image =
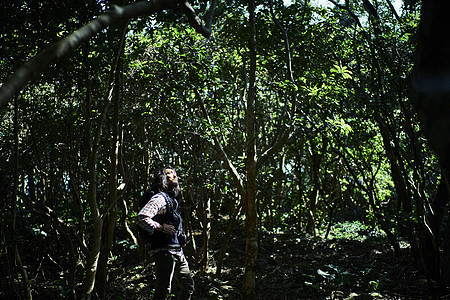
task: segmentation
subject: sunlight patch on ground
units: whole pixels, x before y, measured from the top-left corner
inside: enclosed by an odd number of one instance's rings
[[[401,249],[405,249],[410,248],[410,243],[406,241],[399,241],[399,244]]]
[[[377,228],[372,228],[366,225],[359,221],[355,221],[351,222],[350,221],[347,221],[334,224],[331,229],[328,238],[343,239],[347,239],[354,240],[363,241],[370,237],[380,237],[385,236],[384,232]],[[319,230],[320,235],[324,237],[326,232],[326,228],[325,230]]]

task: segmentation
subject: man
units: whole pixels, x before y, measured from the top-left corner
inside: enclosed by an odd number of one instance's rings
[[[150,250],[155,259],[156,269],[156,286],[154,299],[166,299],[170,292],[173,278],[176,278],[180,289],[178,295],[178,299],[190,299],[194,289],[194,282],[185,256],[182,247],[184,235],[182,232],[182,223],[181,216],[178,210],[178,203],[176,199],[180,192],[180,188],[177,175],[174,169],[170,168],[164,168],[155,176],[151,192],[147,192],[143,195],[143,199],[150,198],[147,203],[139,212],[137,216],[137,224],[150,234],[152,240]]]

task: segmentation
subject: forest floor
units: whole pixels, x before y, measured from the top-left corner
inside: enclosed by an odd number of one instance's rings
[[[378,235],[359,235],[350,239],[342,238],[335,238],[331,235],[329,239],[315,238],[295,234],[280,233],[276,234],[267,234],[260,242],[257,271],[258,276],[256,281],[258,299],[402,299],[429,299],[426,279],[417,272],[411,259],[409,249],[405,244],[398,259],[388,245],[385,237]],[[224,262],[220,279],[215,276],[215,259],[218,253],[212,253],[207,267],[201,272],[190,253],[192,249],[186,247],[186,254],[195,279],[196,289],[193,299],[241,299],[241,292],[244,270],[245,241],[240,230],[232,239]],[[110,299],[151,299],[154,285],[153,265],[151,261],[143,266],[142,262],[136,259],[136,255],[130,253],[119,258],[113,271],[110,275]],[[220,249],[220,239],[211,245],[212,249]]]

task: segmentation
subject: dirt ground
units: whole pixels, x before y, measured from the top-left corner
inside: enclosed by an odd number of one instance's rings
[[[384,235],[356,234],[347,239],[333,235],[326,239],[319,237],[314,238],[304,234],[270,233],[266,232],[260,236],[257,268],[256,291],[258,299],[270,300],[319,299],[450,299],[450,297],[431,298],[426,278],[416,270],[407,244],[403,242],[399,257],[395,256]],[[245,261],[245,248],[244,229],[238,228],[234,232],[224,259],[220,278],[216,275],[218,250],[210,250],[207,268],[201,268],[198,262],[199,258],[195,257],[192,242],[184,248],[194,276],[196,289],[192,299],[202,300],[217,299],[242,299],[241,294]],[[154,291],[154,263],[149,257],[145,261],[138,254],[138,249],[130,245],[126,236],[121,236],[113,249],[109,267],[107,299],[115,300],[124,299],[151,299]],[[62,263],[67,260],[63,247],[55,247],[47,241],[43,244],[35,243],[29,244],[29,252],[24,252],[23,259],[32,276],[33,299],[66,299],[65,285],[61,280],[66,275]],[[8,279],[3,275],[1,282],[0,299],[17,299]],[[209,249],[220,249],[224,231],[213,227]],[[7,274],[6,260],[2,259],[0,273]],[[201,237],[199,233],[194,237],[198,250],[201,246]],[[80,279],[77,285],[77,294],[81,295],[83,285]],[[36,260],[35,253],[43,253]],[[342,232],[347,233],[351,232],[347,227]],[[77,274],[82,275],[83,269],[79,269]],[[20,281],[15,286],[21,288]]]
[[[430,299],[427,283],[424,277],[416,271],[410,257],[408,248],[404,248],[397,259],[383,237],[368,237],[363,240],[330,239],[326,240],[290,234],[267,234],[260,242],[256,283],[258,299]],[[192,250],[188,245],[186,252],[196,284],[196,289],[193,299],[241,299],[245,246],[243,237],[236,235],[231,241],[220,278],[215,275],[217,252],[211,252],[208,267],[199,271],[195,258],[191,256]],[[151,299],[154,285],[153,266],[151,260],[144,264],[136,258],[135,253],[122,256],[110,275],[110,299]],[[220,241],[211,244],[211,249],[220,249]]]

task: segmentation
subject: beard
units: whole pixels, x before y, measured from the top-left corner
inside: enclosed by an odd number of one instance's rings
[[[169,194],[172,198],[177,197],[181,190],[178,182],[168,182],[167,185],[167,194]]]

